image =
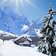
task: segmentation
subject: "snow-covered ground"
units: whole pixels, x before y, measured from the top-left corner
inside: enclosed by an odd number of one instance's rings
[[[8,41],[4,41],[4,43],[1,39],[0,42],[0,56],[48,56],[41,53],[37,52],[37,49],[36,48],[28,47],[21,46],[14,44],[12,40]]]

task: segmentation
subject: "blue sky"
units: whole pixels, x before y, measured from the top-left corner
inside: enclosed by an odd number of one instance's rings
[[[41,19],[45,15],[47,14],[47,11],[48,11],[48,7],[50,3],[51,3],[54,9],[56,9],[56,0],[29,0],[31,4],[27,3],[25,0],[20,0],[23,1],[23,7],[22,4],[19,2],[18,6],[19,5],[18,8],[16,9],[15,2],[11,4],[11,0],[0,0],[0,6],[4,7],[3,6],[10,6],[13,10],[16,11],[18,14],[25,16],[29,19],[30,23],[32,20],[38,20],[39,21],[39,19]],[[2,5],[1,2],[4,2]],[[5,3],[4,1],[6,1]],[[15,1],[15,0],[12,0]],[[31,5],[32,4],[32,5]]]
[[[48,7],[50,3],[51,3],[54,10],[56,10],[56,0],[31,0],[31,3],[35,6],[31,6],[30,4],[25,3],[23,8],[22,5],[19,9],[19,12],[18,13],[22,15],[26,15],[24,16],[28,17],[29,21],[32,20],[38,20],[39,21],[42,17],[48,13]]]

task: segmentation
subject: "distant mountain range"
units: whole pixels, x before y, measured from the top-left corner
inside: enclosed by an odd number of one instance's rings
[[[38,25],[38,22],[36,21],[37,22],[33,21],[30,23],[27,18],[28,17],[18,15],[18,14],[14,12],[11,8],[7,7],[3,7],[5,8],[0,8],[0,30],[1,30],[13,33],[14,34],[19,34],[17,35],[25,34],[29,34],[31,36],[35,36],[33,37],[37,36],[35,30],[36,29],[38,29],[41,25],[41,21]]]

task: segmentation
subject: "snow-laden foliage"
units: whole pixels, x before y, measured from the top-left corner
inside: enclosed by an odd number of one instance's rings
[[[40,52],[41,52],[48,55],[52,56],[56,56],[56,38],[55,29],[56,21],[53,20],[53,16],[55,12],[56,15],[56,12],[51,9],[53,8],[50,8],[48,12],[48,16],[46,16],[44,22],[42,23],[44,23],[41,29],[40,33],[44,35],[41,37],[40,35],[41,39],[41,41],[37,44],[39,44],[39,48],[38,48]]]
[[[42,37],[44,35],[40,33],[40,29],[35,29],[35,31],[38,36],[38,37]]]

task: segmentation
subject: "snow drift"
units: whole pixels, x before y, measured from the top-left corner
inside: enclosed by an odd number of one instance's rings
[[[3,43],[2,39],[0,42],[2,42],[2,46],[0,46],[1,47],[2,47],[0,51],[0,56],[48,56],[46,55],[45,55],[41,53],[37,52],[37,49],[31,47],[27,47],[21,46],[14,44],[12,40],[8,41],[4,41]]]

